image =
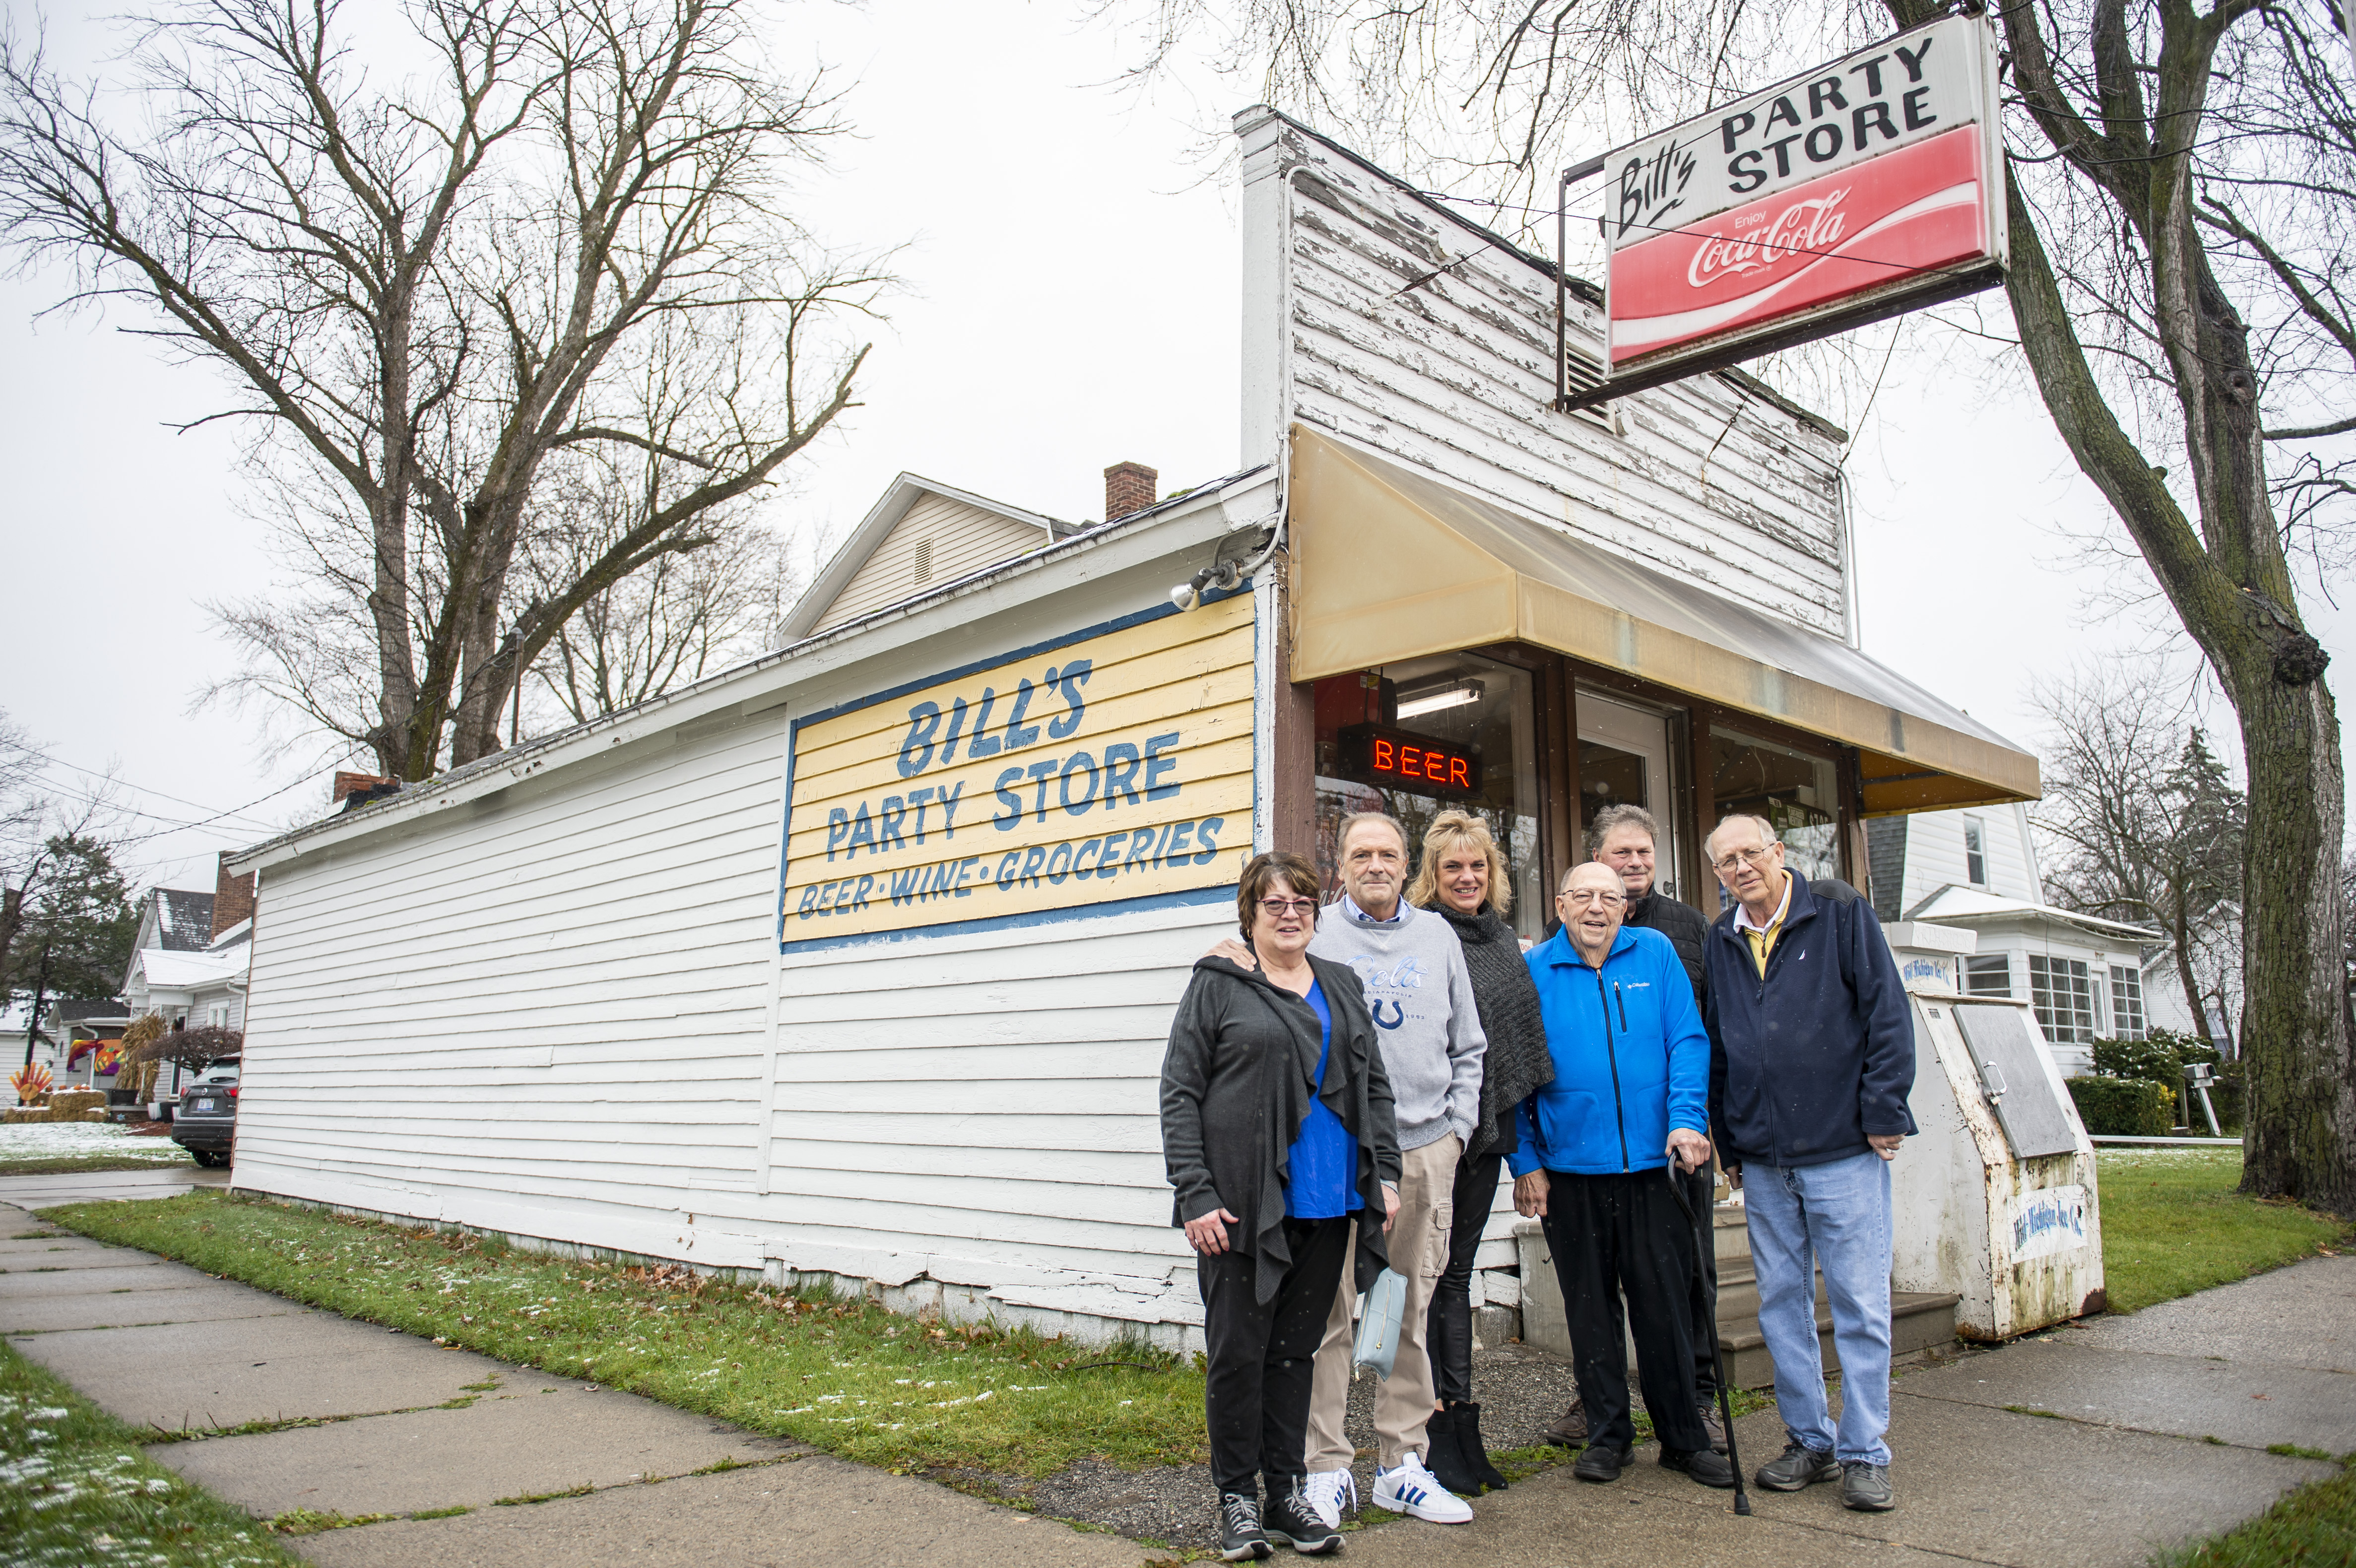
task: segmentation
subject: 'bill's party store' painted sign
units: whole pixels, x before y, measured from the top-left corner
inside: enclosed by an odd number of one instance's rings
[[[1037,918],[1086,906],[1194,896],[1234,885],[1252,851],[1254,599],[1246,592],[1183,616],[1166,608],[798,720],[793,730],[780,940],[788,946],[975,921]]]

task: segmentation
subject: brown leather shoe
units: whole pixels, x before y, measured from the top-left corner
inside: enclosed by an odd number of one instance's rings
[[[1574,1394],[1571,1402],[1562,1416],[1542,1430],[1541,1435],[1547,1443],[1570,1447],[1582,1447],[1587,1444],[1589,1432],[1587,1419],[1578,1396]]]

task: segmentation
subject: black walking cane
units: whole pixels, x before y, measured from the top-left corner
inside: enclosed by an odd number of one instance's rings
[[[1684,1191],[1674,1156],[1666,1175],[1669,1186],[1679,1208],[1684,1212],[1697,1248],[1692,1266],[1706,1289],[1714,1375],[1724,1430],[1728,1439],[1727,1456],[1734,1477],[1734,1513],[1749,1517],[1752,1511],[1744,1483],[1744,1476],[1737,1447],[1734,1422],[1717,1318],[1717,1294],[1714,1281],[1703,1273],[1698,1248],[1705,1243],[1694,1208]],[[1714,1247],[1714,1235],[1707,1242]]]

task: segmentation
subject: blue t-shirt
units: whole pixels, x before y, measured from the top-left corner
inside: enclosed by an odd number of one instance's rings
[[[1356,1187],[1358,1144],[1339,1117],[1321,1101],[1313,1103],[1301,1132],[1289,1149],[1286,1215],[1296,1219],[1324,1219],[1360,1210],[1365,1203]],[[1305,998],[1320,1020],[1323,1042],[1315,1080],[1321,1092],[1331,1052],[1332,1014],[1321,987],[1314,981]]]

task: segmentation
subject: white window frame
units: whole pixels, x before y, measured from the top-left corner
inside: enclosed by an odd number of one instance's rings
[[[1963,822],[1965,881],[1975,887],[1987,888],[1990,884],[1988,870],[1987,835],[1984,819],[1967,815]]]
[[[1962,959],[1963,991],[1965,994],[2009,997],[2013,994],[2010,984],[2009,950],[1990,953],[1968,955]],[[1991,975],[2003,981],[1999,989],[1982,989],[1976,982]],[[2000,972],[1994,965],[2002,965]]]
[[[2148,1016],[2141,987],[2141,971],[2136,965],[2110,963],[2108,967],[2114,1028],[2120,1038],[2140,1040],[2147,1038],[2149,1031]]]
[[[2083,1047],[2097,1037],[2099,1016],[2095,1010],[2091,965],[2086,961],[2048,954],[2028,954],[2031,1004],[2050,1046]]]

